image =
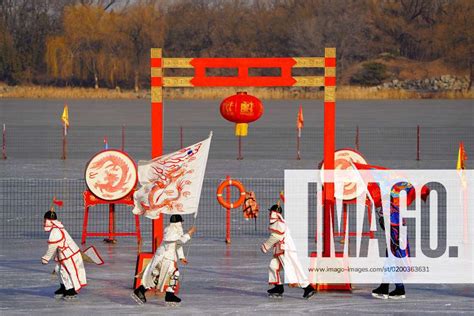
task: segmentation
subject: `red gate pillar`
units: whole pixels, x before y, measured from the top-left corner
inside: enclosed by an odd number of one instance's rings
[[[324,62],[325,69],[324,80],[324,155],[325,175],[331,175],[331,170],[334,170],[335,163],[334,159],[335,145],[335,125],[336,105],[335,101],[336,83],[336,48],[326,48]],[[331,223],[334,212],[334,184],[330,178],[328,183],[324,183],[324,212],[323,235],[323,257],[330,257],[331,233]]]
[[[162,56],[162,49],[158,48],[152,48],[151,51],[151,124],[151,156],[154,158],[161,156],[163,151],[163,99],[162,95],[163,85]],[[154,253],[162,241],[163,235],[163,218],[162,216],[158,219],[152,220],[152,250]]]

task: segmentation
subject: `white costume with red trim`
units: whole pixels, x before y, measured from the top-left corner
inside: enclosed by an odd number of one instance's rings
[[[163,242],[157,250],[152,260],[145,269],[141,281],[141,283],[146,289],[155,288],[162,292],[165,291],[174,293],[177,290],[179,282],[179,273],[177,261],[185,258],[182,245],[191,239],[189,234],[184,234],[182,226],[180,222],[176,223],[172,223],[167,227],[165,228]]]
[[[50,232],[47,251],[42,258],[43,263],[48,263],[54,256],[54,259],[57,263],[55,269],[56,273],[59,277],[60,283],[64,285],[66,290],[74,288],[76,292],[87,285],[86,275],[80,249],[65,229],[61,222],[57,220],[45,220],[45,224],[44,227],[45,231]]]
[[[269,229],[271,233],[269,238],[261,245],[261,250],[265,253],[273,247],[273,257],[269,265],[269,283],[273,285],[278,285],[283,284],[280,274],[281,269],[285,271],[286,282],[292,285],[299,286],[304,288],[309,285],[308,279],[299,261],[294,243],[289,230],[281,214],[275,211],[271,211]]]

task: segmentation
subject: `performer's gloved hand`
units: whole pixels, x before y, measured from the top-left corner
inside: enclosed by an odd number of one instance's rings
[[[260,248],[262,252],[263,253],[267,253],[268,250],[266,248],[264,244],[262,244]]]
[[[188,231],[188,233],[191,237],[197,230],[195,226],[192,226]]]
[[[48,261],[46,259],[42,258],[41,259],[41,263],[44,265],[48,264]]]
[[[181,261],[181,263],[185,265],[189,264],[188,263],[187,259],[183,258],[179,260]]]

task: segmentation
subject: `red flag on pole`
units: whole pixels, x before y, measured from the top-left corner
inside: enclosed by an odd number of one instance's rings
[[[465,177],[464,171],[466,167],[465,161],[468,159],[467,155],[465,151],[463,142],[460,142],[458,152],[458,156],[456,168],[461,178],[461,181],[464,188],[466,187],[467,183]]]
[[[55,196],[53,199],[53,203],[59,207],[62,207],[64,203],[62,200],[57,200]]]
[[[459,147],[458,153],[458,157],[456,169],[459,170],[464,170],[465,168],[465,162],[467,159],[468,158],[465,151],[463,142],[460,142]]]
[[[298,130],[300,130],[304,127],[304,123],[303,110],[301,105],[300,105],[298,114],[297,119],[296,125]]]
[[[300,145],[301,131],[304,126],[304,122],[303,111],[302,107],[300,104],[299,111],[297,117],[296,123],[297,131],[297,160],[301,160]]]

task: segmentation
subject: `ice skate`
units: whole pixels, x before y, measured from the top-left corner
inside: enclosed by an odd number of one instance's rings
[[[385,284],[382,284],[377,288],[372,291],[372,296],[376,298],[383,299],[388,299],[389,297],[389,284],[383,283]]]
[[[405,291],[403,287],[398,287],[393,291],[392,291],[388,294],[388,298],[390,299],[394,299],[396,300],[401,299],[405,299],[406,298]]]
[[[145,303],[146,303],[146,298],[145,294],[146,290],[142,284],[141,286],[136,289],[132,292],[131,296],[137,304],[141,305]]]
[[[55,298],[62,298],[65,294],[66,290],[63,284],[61,284],[59,289],[54,292]]]
[[[66,289],[63,299],[69,301],[77,299],[77,292],[73,289],[69,289],[67,291]]]
[[[276,286],[272,288],[267,291],[269,297],[272,298],[281,298],[283,297],[284,289],[283,285],[274,285]]]
[[[181,301],[182,300],[173,293],[171,292],[166,292],[165,300],[165,304],[168,306],[178,306],[180,303]]]
[[[313,285],[308,285],[308,286],[304,288],[304,291],[303,298],[308,299],[309,299],[316,294],[316,293],[315,289],[311,286]]]

